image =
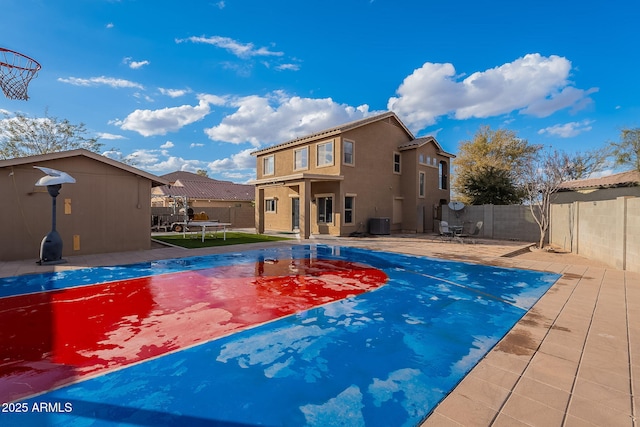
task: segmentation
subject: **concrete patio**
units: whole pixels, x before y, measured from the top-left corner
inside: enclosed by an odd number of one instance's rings
[[[636,426],[637,401],[635,390],[640,384],[640,331],[640,274],[616,270],[596,261],[571,254],[538,252],[530,252],[522,242],[481,241],[471,244],[439,241],[430,236],[413,235],[393,237],[315,239],[304,242],[335,244],[508,267],[556,272],[563,275],[538,302],[437,407],[422,426]],[[68,263],[55,266],[39,266],[33,260],[0,263],[0,277],[12,276],[95,266],[127,264],[162,259],[237,251],[237,245],[213,248],[185,250],[181,248],[158,247],[147,251],[67,257]],[[242,250],[292,244],[288,241],[243,245]]]

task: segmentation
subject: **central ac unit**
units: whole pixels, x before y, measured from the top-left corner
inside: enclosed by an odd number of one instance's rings
[[[369,234],[376,235],[390,235],[390,218],[380,217],[374,218],[369,218]]]

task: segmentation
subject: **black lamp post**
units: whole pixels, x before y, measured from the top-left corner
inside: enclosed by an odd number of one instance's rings
[[[44,265],[59,264],[67,262],[62,257],[63,242],[59,234],[56,229],[56,200],[63,183],[76,183],[75,179],[66,173],[58,170],[42,167],[35,166],[33,167],[39,169],[48,175],[41,178],[36,182],[35,186],[46,186],[49,194],[52,198],[52,229],[43,239],[41,243],[39,264]]]

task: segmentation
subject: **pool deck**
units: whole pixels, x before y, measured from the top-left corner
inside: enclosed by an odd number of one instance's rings
[[[322,243],[449,259],[499,266],[555,272],[563,275],[538,302],[435,409],[422,426],[636,426],[640,404],[635,391],[640,385],[640,273],[622,271],[574,254],[561,253],[529,252],[523,243],[480,240],[473,244],[442,242],[430,236],[415,235],[399,236],[394,235],[374,238],[342,238],[314,239],[300,243]],[[287,241],[189,250],[164,247],[143,251],[66,257],[67,263],[54,266],[39,266],[32,260],[0,263],[0,277],[4,277],[96,266],[129,264],[160,259],[176,258],[292,244]]]

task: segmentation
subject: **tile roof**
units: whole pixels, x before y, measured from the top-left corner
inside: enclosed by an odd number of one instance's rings
[[[438,150],[440,154],[449,157],[457,157],[450,153],[445,152],[442,147],[438,142],[433,136],[426,136],[424,137],[416,138],[406,143],[399,145],[398,148],[401,151],[410,149],[420,147],[426,144],[426,143],[433,142]]]
[[[160,176],[164,179],[171,183],[172,183],[178,180],[201,181],[218,181],[206,176],[198,175],[198,174],[185,171],[176,171]]]
[[[568,181],[560,185],[559,191],[570,191],[579,189],[598,188],[623,187],[626,186],[635,186],[640,185],[640,171],[628,171],[621,173],[615,174],[598,178]]]
[[[298,144],[300,142],[340,133],[363,126],[367,124],[382,120],[388,118],[395,118],[399,124],[412,139],[414,138],[410,132],[393,112],[386,112],[381,114],[350,122],[342,124],[338,126],[322,130],[318,132],[300,137],[283,143],[271,146],[252,152],[251,155],[258,155],[267,152]]]
[[[161,176],[172,184],[159,187],[154,191],[154,195],[175,196],[185,196],[191,199],[207,199],[219,201],[253,201],[255,197],[255,187],[252,185],[238,184],[228,181],[217,180],[191,173],[182,171],[178,171]]]

